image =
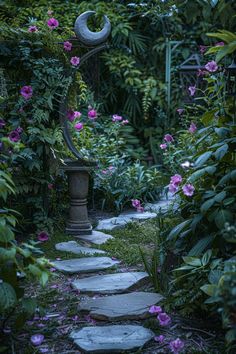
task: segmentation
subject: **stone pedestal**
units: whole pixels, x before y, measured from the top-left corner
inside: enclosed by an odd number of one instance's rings
[[[69,193],[70,197],[70,203],[69,216],[66,227],[66,233],[73,235],[92,235],[92,228],[91,224],[88,219],[87,205],[87,201],[89,182],[89,167],[81,166],[77,163],[73,161],[67,163],[63,168],[68,176]]]

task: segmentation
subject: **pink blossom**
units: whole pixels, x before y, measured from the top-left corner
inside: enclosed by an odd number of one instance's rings
[[[140,206],[138,207],[137,208],[137,212],[143,213],[144,211],[144,207]]]
[[[163,150],[167,149],[167,144],[163,143],[165,144],[160,144],[160,148]]]
[[[74,127],[75,127],[76,130],[81,131],[83,128],[83,124],[81,122],[77,122],[79,123],[76,123]]]
[[[0,129],[4,128],[4,127],[6,124],[6,122],[2,119],[0,119]]]
[[[205,68],[210,72],[216,72],[218,70],[218,66],[216,62],[213,60],[209,62],[205,65]]]
[[[175,111],[177,111],[180,116],[184,111],[184,109],[183,108],[179,108]]]
[[[67,111],[67,117],[72,123],[75,119],[75,112],[74,111],[70,109],[70,110]]]
[[[222,41],[215,43],[215,46],[224,46],[226,44]]]
[[[48,27],[53,30],[54,29],[58,27],[59,25],[58,19],[57,21],[56,19],[52,17],[53,18],[50,18],[47,22]]]
[[[71,58],[70,63],[74,66],[78,66],[80,62],[80,58],[76,56],[75,56]]]
[[[23,86],[20,91],[21,95],[27,100],[31,98],[33,94],[33,91],[32,86]]]
[[[18,142],[20,139],[20,134],[15,130],[11,132],[10,131],[8,138],[9,136],[9,140],[13,142]]]
[[[112,116],[112,120],[113,122],[122,121],[123,117],[122,119],[122,116],[120,116],[116,114]]]
[[[71,51],[72,49],[72,43],[68,41],[65,41],[63,44],[64,50],[67,51]]]
[[[50,272],[56,272],[56,268],[52,267],[50,268]]]
[[[102,174],[107,174],[109,172],[106,170],[102,170],[102,172],[101,170]]]
[[[157,317],[158,320],[160,325],[162,326],[166,326],[170,324],[171,320],[170,316],[168,315],[164,312],[160,313],[159,313]]]
[[[184,342],[182,341],[178,338],[175,340],[171,341],[169,345],[170,349],[172,352],[173,353],[178,354],[184,347]]]
[[[195,133],[196,129],[197,131],[197,125],[196,127],[195,123],[192,122],[190,125],[189,129],[187,130],[191,133]]]
[[[208,74],[208,71],[200,69],[198,69],[197,75],[198,77],[205,76]]]
[[[164,137],[164,141],[169,142],[173,142],[174,140],[172,135],[168,134],[167,133]]]
[[[37,346],[41,345],[44,340],[44,335],[40,334],[34,334],[36,335],[32,335],[30,341],[31,339],[31,343],[35,346]]]
[[[178,191],[178,187],[172,184],[169,184],[168,188],[169,186],[169,192],[173,194],[177,192]]]
[[[196,86],[189,86],[188,88],[190,96],[194,96],[196,92]]]
[[[23,128],[19,127],[17,127],[16,130],[20,135],[23,131]]]
[[[35,26],[29,26],[28,31],[28,32],[33,33],[34,32],[38,32],[38,30],[37,26],[33,25]]]
[[[109,166],[108,169],[109,170],[111,171],[114,170],[114,166]]]
[[[134,208],[137,208],[141,206],[141,204],[140,200],[136,199],[133,199],[132,201],[131,199],[132,205]]]
[[[124,120],[120,123],[124,125],[129,123],[129,120]]]
[[[51,183],[48,184],[48,189],[52,190],[54,187],[55,186]]]
[[[200,45],[199,48],[200,53],[203,54],[204,54],[207,48],[208,47],[204,45]]]
[[[191,184],[187,184],[182,187],[183,193],[187,196],[193,196],[195,189],[193,185]]]
[[[170,182],[170,183],[176,187],[182,182],[182,178],[181,175],[177,174],[175,174],[175,175],[171,177]]]
[[[80,118],[82,114],[81,112],[77,111],[74,112],[74,117],[76,118]]]
[[[156,342],[163,343],[165,339],[165,336],[163,335],[158,335],[160,336],[155,336],[154,339]]]
[[[92,119],[92,120],[97,118],[97,111],[94,109],[90,109],[88,112],[88,118]]]
[[[157,314],[162,313],[162,308],[160,306],[152,305],[149,310],[149,313],[154,314],[159,313]]]
[[[47,232],[43,231],[41,231],[38,235],[38,237],[37,237],[39,241],[44,242],[49,240],[49,236]]]

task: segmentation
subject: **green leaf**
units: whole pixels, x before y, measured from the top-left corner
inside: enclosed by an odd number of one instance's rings
[[[226,222],[232,223],[230,222],[232,222],[234,218],[233,219],[233,214],[228,210],[224,209],[220,209],[217,213],[215,217],[215,223],[219,229],[225,228],[224,227]]]
[[[205,164],[206,161],[211,157],[213,152],[212,151],[208,151],[199,156],[195,162],[195,166],[198,167],[200,167]]]
[[[212,284],[206,284],[201,287],[200,288],[201,290],[209,296],[213,296],[217,288],[217,286]]]
[[[214,200],[217,202],[221,202],[226,196],[226,192],[224,191],[221,192],[216,195],[215,194]]]
[[[203,256],[201,260],[203,266],[206,266],[209,262],[211,258],[212,254],[212,250],[210,248]]]
[[[196,245],[189,251],[188,256],[200,256],[204,250],[208,247],[211,242],[212,242],[213,238],[212,236],[206,236],[198,241]]]
[[[5,243],[9,242],[13,240],[14,240],[14,234],[11,229],[8,225],[4,225],[0,224],[0,242]]]
[[[9,284],[5,282],[1,282],[3,283],[0,283],[0,312],[3,312],[11,308],[16,304],[17,300],[15,291],[13,287]]]
[[[202,266],[201,259],[200,259],[196,257],[191,257],[185,256],[187,257],[182,257],[185,263],[189,265],[195,266],[197,267]]]
[[[202,204],[200,209],[203,214],[204,214],[213,206],[215,202],[214,198],[210,198],[212,199],[209,199]]]
[[[185,220],[185,221],[181,223],[174,227],[170,233],[169,234],[167,238],[167,241],[170,241],[171,240],[180,234],[191,222],[191,220]]]
[[[224,145],[220,147],[216,150],[214,154],[217,160],[219,160],[223,158],[228,151],[229,146],[227,145],[229,144],[224,144]]]
[[[223,274],[223,272],[222,271],[217,269],[213,269],[209,274],[208,279],[211,284],[213,284],[217,285],[220,279]]]
[[[37,304],[36,300],[33,298],[23,298],[22,301],[22,305],[23,311],[29,315],[33,315],[35,311]]]
[[[15,258],[16,253],[16,249],[12,247],[12,248],[9,249],[0,247],[0,260],[6,262],[4,261],[10,260],[14,260]]]

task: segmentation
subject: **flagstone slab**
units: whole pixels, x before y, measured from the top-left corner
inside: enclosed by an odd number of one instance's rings
[[[109,320],[113,321],[117,320],[140,319],[146,318],[150,316],[149,310],[150,306],[154,305],[160,302],[163,298],[163,296],[157,293],[141,292],[133,292],[133,293],[95,298],[85,299],[81,301],[78,307],[78,310],[81,311],[89,312],[90,316],[96,319],[105,320]]]
[[[148,274],[145,272],[127,272],[125,273],[119,273],[102,275],[94,276],[77,280],[71,283],[73,288],[80,291],[80,293],[84,293],[91,294],[89,293],[112,294],[116,294],[125,292],[145,283],[148,279]]]
[[[113,239],[113,237],[112,236],[96,230],[93,230],[92,233],[92,235],[81,235],[75,236],[79,238],[77,239],[82,239],[82,240],[90,242],[94,244],[100,245],[106,243],[109,239]]]
[[[147,211],[143,212],[131,211],[129,211],[127,212],[122,213],[118,216],[121,218],[127,218],[131,220],[146,220],[154,218],[156,218],[156,213]]]
[[[85,258],[73,259],[68,260],[56,261],[52,262],[54,267],[58,270],[62,272],[71,274],[76,273],[85,273],[94,272],[111,268],[116,266],[120,262],[110,259],[112,258],[106,257],[89,257]]]
[[[76,254],[88,254],[92,255],[97,254],[105,254],[106,252],[101,250],[87,247],[84,247],[80,245],[75,241],[68,241],[66,242],[62,242],[55,245],[56,250],[73,253]]]
[[[136,325],[111,325],[107,326],[85,327],[79,330],[74,330],[70,335],[70,337],[78,347],[81,350],[85,353],[98,353],[102,354],[109,353],[120,353],[124,351],[136,350],[142,347],[147,343],[154,337],[154,333],[149,329]]]

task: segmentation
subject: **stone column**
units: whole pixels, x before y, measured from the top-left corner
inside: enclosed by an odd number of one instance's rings
[[[87,205],[87,201],[89,182],[89,167],[76,165],[76,162],[72,162],[63,167],[63,168],[68,176],[68,180],[70,200],[69,218],[67,222],[66,229],[66,233],[73,235],[92,235],[92,228],[91,224],[88,219]]]

